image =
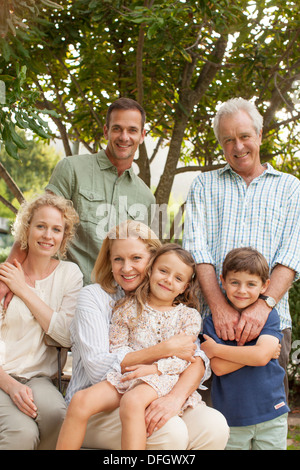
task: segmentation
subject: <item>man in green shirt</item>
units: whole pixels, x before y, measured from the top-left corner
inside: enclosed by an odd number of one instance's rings
[[[139,220],[150,225],[155,212],[155,198],[146,184],[133,172],[132,165],[135,154],[139,146],[143,142],[145,135],[145,111],[136,101],[125,98],[121,98],[111,104],[108,109],[104,131],[104,135],[108,142],[106,149],[96,154],[79,155],[63,158],[56,166],[48,184],[45,189],[72,201],[80,219],[80,224],[67,253],[67,259],[78,264],[84,276],[84,284],[89,284],[91,280],[91,273],[103,240],[110,228],[124,220],[131,219]],[[15,243],[7,260],[11,262],[15,258],[21,262],[27,256]],[[0,281],[0,301],[7,293],[7,287]]]
[[[154,216],[155,199],[149,188],[145,184],[133,171],[132,165],[135,154],[139,146],[143,142],[145,135],[145,113],[142,107],[132,99],[122,98],[112,103],[108,110],[106,123],[104,127],[104,134],[108,142],[106,149],[96,154],[78,155],[62,159],[55,168],[48,184],[45,189],[71,200],[80,218],[80,225],[77,230],[76,236],[69,248],[68,259],[78,264],[84,275],[84,284],[91,283],[90,275],[103,240],[110,229],[124,220],[131,219],[139,220],[150,226],[152,217],[151,208]]]

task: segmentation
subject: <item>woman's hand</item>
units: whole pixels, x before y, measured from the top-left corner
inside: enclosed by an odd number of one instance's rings
[[[158,374],[160,375],[156,364],[148,365],[138,364],[138,365],[127,367],[125,368],[126,374],[122,377],[121,381],[124,382],[137,378],[142,377],[147,375]]]
[[[194,335],[187,335],[182,333],[176,335],[172,337],[168,340],[166,342],[168,346],[169,353],[169,357],[175,356],[188,362],[195,362],[194,354],[196,350],[196,346],[195,342],[198,338]]]
[[[7,392],[13,402],[18,408],[21,411],[28,416],[34,419],[37,415],[37,408],[34,403],[33,394],[31,388],[15,380],[9,385]]]
[[[21,297],[21,295],[27,287],[26,281],[25,280],[25,276],[21,264],[16,260],[14,260],[13,264],[6,262],[0,265],[0,281],[4,282],[9,289],[16,295]]]
[[[145,418],[147,433],[147,437],[151,436],[153,432],[159,429],[171,418],[178,415],[181,409],[182,403],[180,399],[176,400],[173,396],[166,395],[155,400],[150,404],[146,410],[145,414]]]

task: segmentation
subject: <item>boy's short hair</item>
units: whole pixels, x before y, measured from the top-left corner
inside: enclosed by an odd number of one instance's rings
[[[259,276],[264,284],[269,278],[269,267],[267,262],[264,256],[259,252],[251,247],[245,247],[241,248],[237,248],[230,251],[226,256],[223,263],[222,275],[225,280],[229,271],[238,272],[246,271],[247,272]]]

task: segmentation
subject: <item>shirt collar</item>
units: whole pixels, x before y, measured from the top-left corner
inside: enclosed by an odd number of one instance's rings
[[[281,174],[282,173],[275,169],[267,162],[265,165],[266,165],[266,169],[261,176],[263,176],[267,174],[271,174],[275,176],[280,176]],[[219,174],[223,174],[229,171],[229,172],[237,174],[231,167],[228,163],[219,171]]]
[[[98,163],[101,169],[104,170],[112,168],[116,168],[115,167],[109,159],[106,154],[105,150],[102,149],[97,155],[96,153]],[[131,178],[134,173],[132,166],[129,169],[125,170],[123,174],[127,173]]]

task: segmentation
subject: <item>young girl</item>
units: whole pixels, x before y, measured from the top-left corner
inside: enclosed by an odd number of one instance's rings
[[[135,293],[126,297],[117,303],[113,315],[110,336],[112,350],[128,348],[128,352],[148,347],[165,340],[176,334],[183,333],[190,335],[198,335],[201,327],[201,317],[195,307],[198,307],[197,295],[198,285],[195,273],[195,266],[192,256],[176,244],[169,244],[160,248],[150,262],[145,279]],[[169,357],[148,365],[139,365],[130,368],[130,372],[123,375],[113,370],[108,373],[106,380],[76,393],[71,400],[57,444],[57,449],[79,449],[84,438],[87,422],[91,416],[102,411],[112,410],[120,406],[120,415],[122,423],[122,449],[145,449],[146,441],[145,410],[152,401],[169,393],[189,363],[176,357]],[[202,397],[195,391],[187,400],[183,408],[198,405]]]

